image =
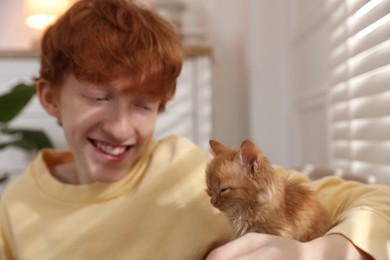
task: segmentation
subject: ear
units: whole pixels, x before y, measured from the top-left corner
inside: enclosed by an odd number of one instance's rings
[[[222,153],[225,153],[231,151],[231,149],[218,142],[214,140],[209,140],[210,147],[214,155],[218,155]]]
[[[246,168],[250,170],[252,173],[256,172],[259,168],[260,161],[259,158],[259,153],[260,153],[257,147],[254,143],[249,140],[244,140],[246,141],[243,141],[240,147],[240,150],[238,154],[240,161],[241,165]]]
[[[54,117],[59,121],[62,121],[60,120],[59,101],[59,91],[55,89],[54,88],[50,83],[50,82],[44,79],[39,79],[36,84],[36,89],[37,95],[41,104],[41,105],[47,113]]]

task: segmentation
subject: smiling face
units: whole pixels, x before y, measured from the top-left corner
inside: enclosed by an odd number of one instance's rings
[[[49,85],[47,81],[41,79],[38,83],[38,93],[41,103],[48,113],[57,118],[62,125],[67,143],[75,158],[75,163],[68,167],[52,172],[56,176],[68,176],[61,179],[72,179],[75,184],[97,182],[114,182],[124,177],[128,173],[132,166],[145,150],[152,139],[159,107],[160,101],[150,96],[132,91],[132,86],[124,79],[111,82],[107,84],[94,84],[78,80],[74,75],[70,74],[66,78],[58,90]]]

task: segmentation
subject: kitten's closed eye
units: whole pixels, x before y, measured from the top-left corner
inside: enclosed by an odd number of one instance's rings
[[[220,191],[219,189],[220,194],[224,194],[230,191],[230,186],[225,187],[220,188]]]
[[[222,187],[219,189],[219,193],[222,195],[223,194],[225,194],[230,191],[231,187],[229,186],[225,186],[227,187]],[[210,197],[212,194],[212,190],[209,186],[206,190],[206,192]]]

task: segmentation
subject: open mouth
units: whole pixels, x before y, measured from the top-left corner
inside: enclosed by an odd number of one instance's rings
[[[130,145],[125,145],[127,146],[121,145],[112,145],[105,143],[89,138],[89,142],[96,148],[103,153],[113,156],[118,156],[122,155],[126,152],[132,147],[134,146]]]

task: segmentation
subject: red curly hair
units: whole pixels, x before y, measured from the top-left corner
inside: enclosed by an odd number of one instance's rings
[[[41,62],[40,77],[47,80],[55,86],[61,85],[64,79],[69,73],[73,73],[78,79],[94,83],[111,81],[121,77],[127,78],[136,91],[153,95],[161,99],[160,112],[165,108],[165,103],[174,95],[176,87],[176,80],[181,71],[183,59],[183,52],[180,38],[171,25],[152,11],[142,7],[130,0],[79,0],[52,25],[46,30],[43,36],[41,46]]]

